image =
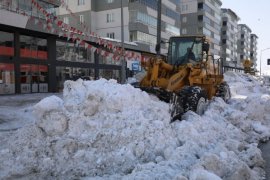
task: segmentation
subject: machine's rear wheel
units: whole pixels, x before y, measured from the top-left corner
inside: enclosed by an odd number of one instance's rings
[[[221,97],[225,102],[229,102],[227,101],[231,98],[231,94],[229,86],[227,83],[228,82],[223,82],[219,85],[216,96],[219,97]]]
[[[207,96],[205,91],[201,88],[197,86],[187,86],[182,89],[176,94],[174,96],[171,101],[171,113],[172,121],[177,120],[175,119],[180,119],[183,114],[184,113],[190,110],[197,113],[197,114],[202,115],[204,112],[206,107],[207,101]]]

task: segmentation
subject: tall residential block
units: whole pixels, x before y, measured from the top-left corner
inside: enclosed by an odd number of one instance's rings
[[[237,66],[237,57],[238,59],[237,52],[237,45],[238,29],[237,24],[238,26],[238,22],[240,19],[235,12],[234,12],[230,9],[222,9],[222,20],[221,39],[221,56],[223,59],[223,64],[227,66]]]
[[[213,55],[217,55],[219,56],[221,55],[220,50],[221,52],[220,42],[221,36],[220,38],[221,24],[221,8],[222,2],[219,0],[181,0],[180,4],[181,6],[181,34],[184,35],[204,35],[210,39],[210,43],[211,43],[210,49]]]
[[[258,56],[257,51],[257,47],[258,41],[257,43],[258,36],[255,34],[251,34],[251,38],[250,53],[250,59],[253,63],[254,64],[254,68],[257,69],[257,54]]]
[[[251,29],[245,24],[238,24],[238,32],[239,30],[238,39],[237,47],[238,51],[238,56],[239,62],[237,63],[241,66],[242,66],[243,60],[250,59],[250,54],[251,36]]]
[[[155,49],[157,33],[157,0],[123,0],[124,32],[124,40],[128,42],[137,42],[143,50],[150,52],[155,53]],[[103,37],[121,40],[121,0],[104,0],[94,1],[88,0],[79,5],[80,1],[66,0],[66,2],[73,14],[82,19],[84,23],[90,27],[91,31],[96,33]],[[162,0],[161,39],[166,42],[171,36],[180,35],[180,23],[179,0]],[[63,8],[60,8],[58,15],[68,22],[71,26],[78,27],[78,25],[70,13]],[[162,44],[161,53],[167,53],[166,45]]]

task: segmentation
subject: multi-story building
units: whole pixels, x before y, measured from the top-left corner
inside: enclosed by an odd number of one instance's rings
[[[237,57],[238,59],[237,52],[237,45],[238,29],[237,25],[240,18],[237,16],[235,12],[234,12],[230,9],[222,9],[222,19],[221,38],[221,48],[222,46],[221,52],[221,56],[223,60],[223,64],[226,66],[236,66],[237,64]]]
[[[155,53],[155,48],[157,36],[157,9],[158,5],[156,0],[122,0],[123,5],[124,27],[124,41],[131,42],[136,42],[143,51]],[[74,15],[81,17],[86,25],[89,26],[91,31],[96,33],[102,37],[121,40],[121,0],[117,0],[81,1],[74,1],[68,0],[66,3]],[[170,36],[179,35],[180,33],[180,25],[179,0],[162,0],[162,6],[161,39],[166,42]],[[59,8],[59,17],[62,18],[72,26],[78,27],[76,19],[71,20],[73,16],[64,8]],[[166,47],[163,44],[162,52],[166,54],[167,50]]]
[[[220,38],[221,24],[221,8],[222,2],[219,0],[181,0],[180,4],[181,6],[181,34],[183,35],[187,34],[192,35],[204,35],[210,39],[211,43],[210,49],[213,55],[221,56],[219,55],[221,55],[220,50],[221,52],[220,42],[221,36]]]
[[[241,66],[242,66],[243,60],[250,59],[250,54],[251,36],[251,29],[245,24],[238,24],[238,29],[239,33],[238,36],[237,49],[239,62],[237,63]]]
[[[253,63],[254,64],[254,68],[257,69],[257,42],[258,36],[255,34],[251,34],[251,38],[250,53],[250,59]]]

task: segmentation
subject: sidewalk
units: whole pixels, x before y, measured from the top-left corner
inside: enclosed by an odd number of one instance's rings
[[[39,102],[42,99],[49,96],[55,95],[61,97],[62,97],[62,93],[36,93],[34,94],[26,94],[6,95],[0,96],[0,132],[9,131],[15,130],[24,126],[34,121],[34,119],[32,115],[32,106]]]

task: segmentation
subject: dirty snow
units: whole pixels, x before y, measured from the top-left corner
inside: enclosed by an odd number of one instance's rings
[[[108,81],[104,79],[93,81],[66,81],[62,99],[58,96],[51,96],[44,99],[32,107],[28,107],[33,114],[24,114],[34,119],[16,131],[0,133],[0,179],[16,178],[35,179],[93,179],[145,179],[210,180],[260,179],[264,179],[264,161],[261,155],[261,151],[257,148],[259,141],[267,141],[270,136],[270,102],[269,89],[261,85],[259,80],[251,76],[229,72],[226,77],[231,89],[233,96],[228,105],[220,98],[212,99],[204,115],[200,116],[192,112],[188,112],[184,115],[183,120],[170,123],[169,106],[144,92],[127,84],[123,85],[117,84],[115,80]]]

